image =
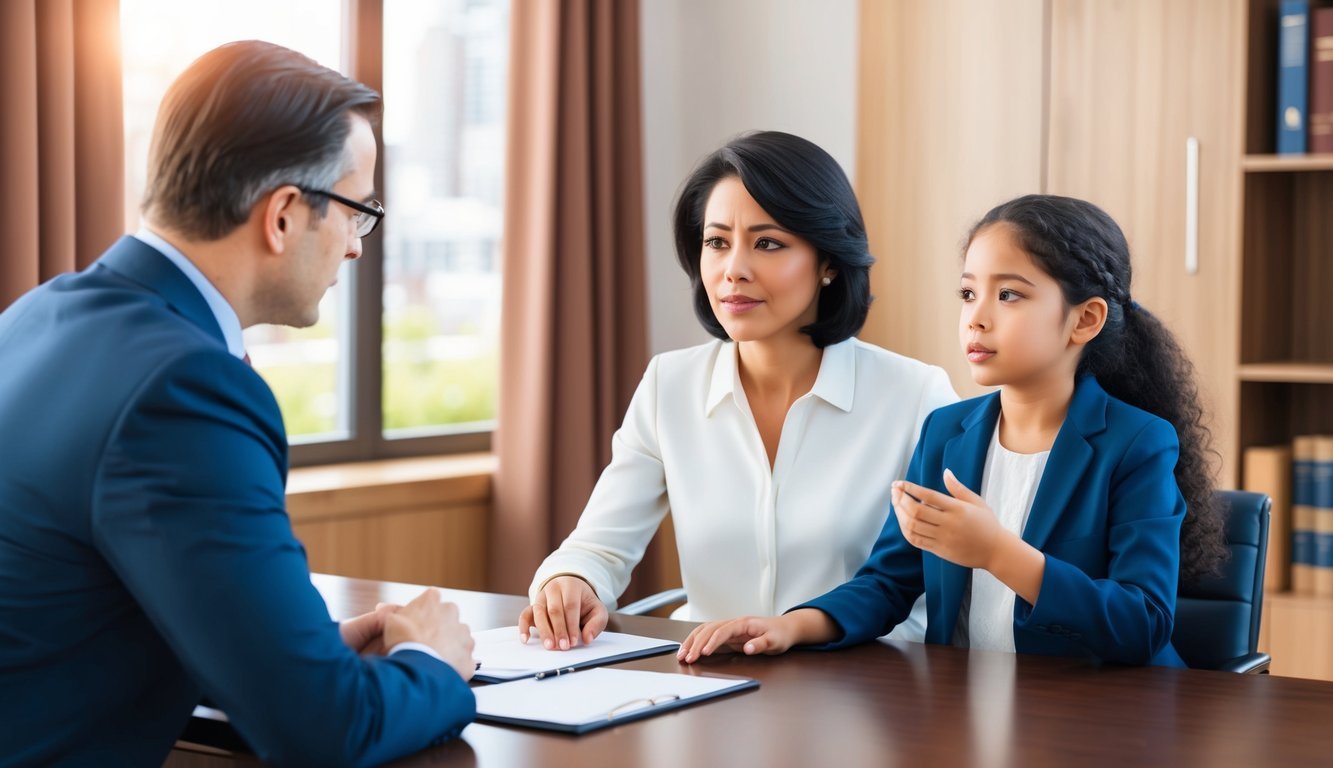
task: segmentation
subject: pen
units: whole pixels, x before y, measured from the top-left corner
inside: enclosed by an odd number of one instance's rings
[[[924,504],[921,498],[918,497],[906,489],[906,482],[896,482],[892,485],[918,504],[919,503]]]
[[[539,672],[534,675],[534,679],[539,681],[549,678],[554,678],[564,674],[569,674],[575,671],[575,667],[569,667],[565,668],[558,668]]]

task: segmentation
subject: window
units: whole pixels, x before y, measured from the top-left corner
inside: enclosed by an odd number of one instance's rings
[[[366,240],[364,258],[344,267],[337,286],[324,297],[318,325],[303,329],[263,325],[245,330],[246,350],[279,399],[297,464],[488,448],[496,410],[500,284],[498,251],[502,222],[505,84],[508,38],[508,0],[382,0],[374,2],[235,0],[226,4],[185,4],[167,0],[121,0],[125,83],[127,231],[137,231],[151,131],[161,97],[172,80],[197,56],[229,40],[263,39],[292,48],[381,90],[386,100],[377,182],[388,214],[382,226]]]
[[[495,0],[385,0],[384,11],[384,59],[386,199],[393,201],[393,228],[385,221],[383,285],[383,427],[389,437],[429,431],[469,429],[494,421],[498,371],[499,279],[496,254],[502,223],[505,70],[508,29],[506,7]]]

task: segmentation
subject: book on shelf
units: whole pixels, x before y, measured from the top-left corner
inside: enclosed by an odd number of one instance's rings
[[[1333,436],[1321,436],[1316,439],[1312,482],[1314,490],[1313,519],[1313,550],[1314,594],[1322,596],[1333,596]]]
[[[1243,486],[1245,490],[1266,494],[1272,501],[1265,568],[1264,588],[1268,592],[1282,592],[1290,589],[1291,500],[1292,472],[1292,449],[1290,445],[1247,447],[1243,457]]]
[[[1299,154],[1307,151],[1307,128],[1309,17],[1309,0],[1281,0],[1278,28],[1277,140],[1277,154]]]
[[[1315,9],[1311,15],[1310,88],[1308,118],[1308,137],[1309,151],[1313,153],[1333,153],[1333,7]]]
[[[1298,436],[1293,440],[1292,521],[1291,548],[1291,592],[1299,594],[1314,594],[1314,543],[1313,539],[1314,515],[1314,496],[1313,477],[1316,436]]]

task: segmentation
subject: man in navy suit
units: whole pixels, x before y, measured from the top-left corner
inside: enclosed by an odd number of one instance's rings
[[[471,634],[433,589],[406,605],[335,623],[310,580],[303,548],[293,535],[284,500],[288,445],[277,402],[245,358],[240,329],[262,322],[309,326],[342,261],[356,258],[384,211],[372,197],[380,98],[374,91],[287,49],[255,41],[226,45],[202,56],[174,83],[162,102],[150,154],[143,229],[116,242],[90,269],[57,278],[23,296],[0,317],[0,761],[8,765],[160,765],[201,697],[222,709],[261,758],[282,764],[334,765],[382,762],[455,736],[475,715]]]

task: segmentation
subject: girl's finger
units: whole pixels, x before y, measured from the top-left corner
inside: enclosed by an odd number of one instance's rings
[[[943,480],[951,495],[955,498],[962,501],[974,503],[983,501],[980,496],[961,482],[950,469],[945,469],[943,476]]]
[[[894,485],[898,487],[912,500],[922,506],[945,510],[958,508],[961,504],[958,500],[948,495],[920,485],[906,481],[897,481]]]

